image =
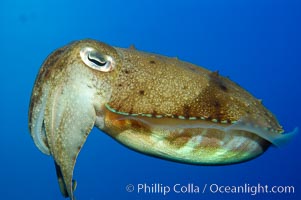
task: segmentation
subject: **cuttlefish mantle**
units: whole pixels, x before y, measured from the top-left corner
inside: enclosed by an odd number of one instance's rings
[[[72,43],[57,50],[50,54],[42,66],[36,80],[32,93],[29,111],[29,129],[35,144],[42,153],[53,157],[60,187],[63,196],[73,199],[76,183],[73,179],[73,171],[77,157],[91,130],[95,126],[126,146],[139,152],[178,162],[203,165],[222,165],[243,162],[259,156],[272,144],[277,146],[288,140],[294,134],[285,134],[274,115],[263,106],[261,102],[235,83],[217,73],[177,59],[139,51],[132,47],[127,49],[114,47],[94,40],[80,40]]]

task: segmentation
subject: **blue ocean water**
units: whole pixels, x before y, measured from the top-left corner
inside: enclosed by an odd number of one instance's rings
[[[0,5],[1,75],[1,120],[2,124],[0,146],[0,199],[32,199],[57,200],[62,199],[57,182],[52,158],[42,154],[35,146],[28,132],[28,108],[32,87],[40,66],[49,53],[55,49],[75,40],[89,38],[99,40],[115,46],[128,47],[133,44],[140,50],[157,53],[182,59],[212,70],[219,70],[220,74],[228,76],[258,98],[263,99],[263,104],[274,113],[287,131],[292,131],[296,126],[300,127],[301,99],[300,83],[301,61],[301,2],[297,0],[230,0],[142,1],[134,0],[130,1],[112,0],[108,1],[84,0],[41,1],[33,0],[1,0]],[[280,148],[270,148],[265,154],[251,161],[239,164],[226,166],[193,166],[163,160],[143,155],[128,149],[98,130],[94,128],[77,160],[74,177],[79,182],[75,194],[78,200],[117,199],[301,199],[300,151],[301,141],[300,133],[288,144]],[[200,188],[200,193],[171,192],[167,194],[137,191],[138,184],[167,186],[171,188],[177,184],[185,187],[191,183]],[[259,185],[279,186],[280,190],[287,186],[293,186],[295,191],[272,193],[254,193],[251,187]],[[248,193],[228,193],[220,186],[246,186],[250,188]],[[135,188],[133,192],[126,192],[127,185],[132,183]],[[217,185],[221,187],[221,192],[215,191]]]

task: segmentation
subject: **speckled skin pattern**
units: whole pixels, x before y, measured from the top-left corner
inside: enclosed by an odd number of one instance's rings
[[[29,112],[29,128],[33,139],[37,147],[44,153],[52,156],[55,161],[60,188],[64,196],[74,199],[75,183],[72,179],[73,171],[77,156],[93,126],[99,128],[121,143],[139,152],[179,162],[210,165],[228,164],[246,161],[263,153],[275,138],[281,137],[283,131],[276,119],[257,99],[233,82],[219,74],[177,59],[138,51],[132,48],[127,49],[112,47],[106,44],[92,40],[80,40],[72,43],[53,52],[44,62],[38,75],[33,89]],[[104,55],[108,55],[112,57],[115,63],[114,69],[107,72],[98,71],[87,66],[83,61],[79,53],[83,47],[92,47]]]

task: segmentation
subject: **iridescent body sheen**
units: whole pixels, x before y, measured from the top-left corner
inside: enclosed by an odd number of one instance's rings
[[[64,196],[74,199],[73,193],[77,183],[72,179],[74,166],[78,155],[93,126],[96,126],[123,144],[137,151],[159,157],[180,162],[204,165],[218,165],[242,162],[253,158],[264,152],[271,144],[278,145],[287,139],[292,134],[282,134],[283,130],[273,115],[262,105],[260,101],[233,82],[217,73],[177,59],[138,51],[133,48],[126,49],[113,47],[103,43],[91,40],[82,40],[70,44],[53,52],[45,61],[37,77],[32,94],[29,113],[29,126],[32,137],[37,147],[45,154],[51,155],[54,159],[61,191]]]

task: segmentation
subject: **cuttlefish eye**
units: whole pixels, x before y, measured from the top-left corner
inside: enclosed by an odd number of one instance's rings
[[[104,72],[108,72],[113,70],[115,66],[115,63],[112,57],[101,53],[95,49],[91,47],[85,47],[81,49],[80,54],[82,61],[89,67],[96,70]]]

